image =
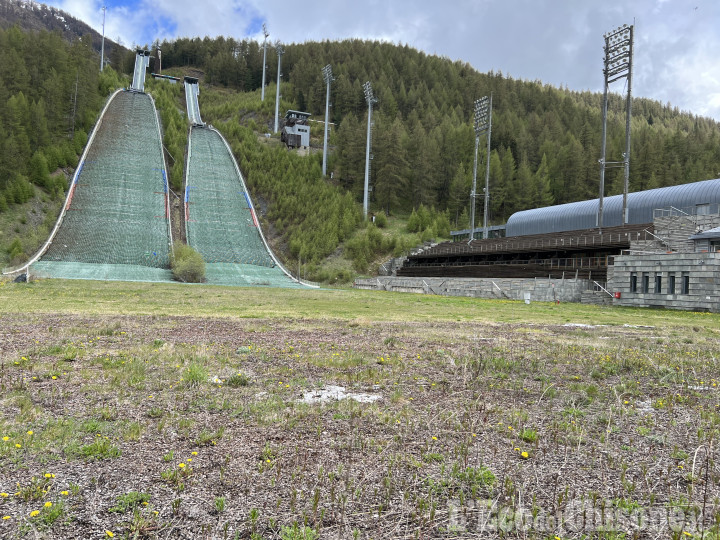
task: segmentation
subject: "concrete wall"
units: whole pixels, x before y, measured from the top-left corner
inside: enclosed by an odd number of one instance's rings
[[[691,252],[695,249],[693,241],[688,238],[699,231],[705,231],[720,226],[720,215],[716,214],[707,214],[705,215],[683,216],[669,216],[656,218],[654,222],[655,232],[656,235],[666,241],[669,246],[668,250],[683,252]]]
[[[659,307],[673,309],[720,312],[720,253],[659,253],[646,255],[628,255],[616,256],[612,278],[608,281],[608,290],[620,292],[621,298],[614,301],[614,305],[641,307]],[[682,278],[684,272],[689,278],[689,294],[682,294]],[[675,292],[671,294],[667,290],[670,275],[675,275]],[[637,277],[637,288],[635,292],[631,292],[631,276],[634,272]],[[643,292],[643,284],[642,279],[646,274],[649,279],[649,289],[647,293]],[[660,274],[662,282],[660,291],[655,291],[655,277]]]
[[[531,301],[543,301],[582,302],[584,292],[592,288],[592,282],[581,279],[549,279],[545,278],[527,279],[511,279],[507,278],[491,279],[457,278],[429,278],[387,277],[383,276],[377,278],[357,279],[354,284],[355,288],[362,289],[425,294],[435,294],[449,296],[465,296],[467,297],[524,300],[527,293]],[[600,303],[596,297],[593,303]]]

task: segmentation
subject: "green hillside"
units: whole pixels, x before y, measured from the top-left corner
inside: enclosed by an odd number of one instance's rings
[[[490,165],[490,222],[499,225],[518,210],[598,197],[602,94],[554,88],[536,81],[516,80],[498,73],[481,74],[467,64],[425,54],[406,46],[356,40],[285,45],[280,111],[290,108],[310,111],[316,119],[324,120],[325,86],[320,69],[329,62],[333,67],[331,152],[329,167],[333,180],[320,178],[322,124],[314,124],[312,129],[314,152],[302,158],[264,139],[263,134],[273,129],[277,58],[271,47],[268,52],[268,85],[265,101],[261,103],[262,51],[255,42],[226,39],[193,38],[162,43],[163,65],[180,73],[187,68],[204,71],[201,105],[204,119],[219,128],[231,143],[253,193],[267,203],[269,223],[282,239],[281,251],[293,261],[310,262],[310,273],[325,279],[326,258],[341,244],[343,257],[353,260],[355,271],[364,272],[376,257],[400,252],[421,240],[446,235],[449,228],[467,227],[474,144],[471,116],[474,99],[493,93],[493,124]],[[635,191],[720,177],[720,126],[716,121],[687,114],[649,99],[633,100],[632,146],[630,187]],[[367,109],[361,87],[369,79],[379,100],[374,117],[371,212],[388,212],[393,233],[365,230],[357,234],[357,211],[362,203]],[[620,160],[625,145],[624,97],[611,94],[608,130],[608,160]],[[606,175],[607,195],[620,193],[623,178],[619,169],[609,169]],[[398,236],[412,212],[423,206],[423,220],[409,219],[414,236]]]
[[[453,219],[468,203],[474,140],[470,119],[474,99],[493,93],[493,128],[491,162],[491,217],[494,223],[504,222],[513,212],[542,205],[565,203],[597,196],[602,94],[559,89],[534,81],[516,80],[498,73],[481,74],[467,64],[425,54],[409,47],[377,42],[347,41],[287,45],[281,70],[285,73],[282,94],[287,105],[313,113],[318,119],[324,117],[325,87],[320,68],[331,63],[336,80],[332,86],[332,121],[337,124],[334,170],[341,186],[351,191],[359,201],[364,175],[366,112],[362,84],[369,79],[379,100],[375,122],[373,176],[375,209],[409,210],[422,204],[450,210]],[[720,126],[717,122],[685,113],[652,100],[635,98],[633,104],[631,171],[630,185],[634,191],[720,177]],[[221,38],[214,40],[187,39],[162,44],[164,65],[192,65],[205,70],[205,82],[246,92],[260,87],[262,50],[255,43]],[[608,130],[608,159],[620,161],[624,147],[624,99],[618,95],[611,95]],[[619,193],[622,178],[619,171],[608,171],[608,194]],[[271,48],[268,52],[270,81],[275,79],[276,56]],[[274,104],[274,93],[266,94],[265,112]]]

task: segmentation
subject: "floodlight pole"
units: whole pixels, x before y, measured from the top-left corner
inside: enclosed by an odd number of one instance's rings
[[[492,94],[475,101],[474,106],[475,155],[474,155],[473,178],[471,196],[471,213],[470,236],[469,243],[475,239],[475,226],[477,175],[479,140],[481,135],[487,133],[487,163],[486,172],[484,206],[485,204],[483,230],[484,238],[488,237],[487,219],[488,215],[489,183],[490,130],[492,99]]]
[[[602,121],[601,157],[599,161],[600,165],[600,174],[599,193],[598,206],[597,225],[600,230],[603,226],[603,209],[605,185],[605,170],[606,148],[607,117],[608,105],[608,94],[607,73],[605,76],[605,81],[603,98]]]
[[[327,164],[328,137],[329,115],[330,93],[330,87],[331,83],[334,79],[332,75],[332,68],[330,63],[323,68],[323,76],[327,86],[326,95],[326,105],[325,118],[324,139],[323,154],[322,171],[322,175],[326,176]]]
[[[262,80],[261,97],[261,101],[264,101],[265,91],[266,69],[266,64],[267,42],[267,38],[269,35],[266,25],[264,22],[263,27],[264,38],[263,49],[263,63]]]
[[[627,76],[627,89],[626,112],[626,141],[624,159],[624,180],[623,203],[623,225],[628,224],[629,215],[627,198],[628,200],[629,184],[630,160],[631,118],[632,108],[631,96],[632,80],[633,49],[634,41],[634,25],[629,26],[629,52]]]
[[[101,54],[100,71],[102,72],[104,68],[104,50],[105,28],[105,20],[106,6],[102,6],[103,16],[102,35],[101,50]]]
[[[487,140],[486,163],[485,185],[484,194],[484,220],[483,224],[484,230],[484,240],[489,238],[488,220],[489,208],[489,186],[490,164],[490,150],[491,138],[492,116],[492,92],[490,95],[487,117]]]
[[[480,136],[476,129],[475,138],[475,147],[473,171],[473,179],[471,195],[471,202],[470,241],[474,240],[475,226],[476,197],[476,184],[477,176],[478,154],[479,142]]]
[[[276,49],[278,57],[278,65],[277,84],[276,95],[275,114],[275,118],[274,131],[276,134],[279,130],[279,111],[280,89],[281,79],[282,75],[281,70],[281,60],[284,50],[279,42],[276,44]]]
[[[603,70],[604,76],[603,108],[602,115],[603,119],[600,166],[600,178],[597,223],[598,228],[602,229],[604,225],[603,221],[605,181],[605,170],[608,165],[617,166],[621,163],[624,169],[624,178],[622,220],[624,226],[629,220],[628,198],[629,184],[630,144],[631,118],[631,92],[634,25],[624,25],[604,35],[605,43],[604,49],[605,53]],[[606,150],[608,99],[609,84],[623,78],[627,78],[628,93],[626,103],[626,143],[622,162],[606,162]]]
[[[363,86],[366,99],[368,106],[368,111],[366,153],[364,187],[363,210],[363,215],[364,219],[367,219],[368,213],[368,199],[369,187],[370,165],[371,130],[372,126],[372,114],[373,104],[377,102],[377,100],[374,96],[371,84],[368,80]]]

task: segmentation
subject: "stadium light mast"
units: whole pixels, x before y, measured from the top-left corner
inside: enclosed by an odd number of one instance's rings
[[[263,51],[263,63],[262,80],[261,97],[261,101],[264,101],[265,91],[266,69],[267,39],[270,33],[267,31],[267,27],[265,23],[263,23],[263,32],[264,36]]]
[[[630,144],[631,112],[631,97],[634,26],[625,24],[603,35],[605,41],[604,50],[605,54],[603,70],[604,76],[603,118],[600,166],[600,180],[597,225],[601,230],[603,226],[603,208],[605,185],[605,170],[609,167],[624,167],[623,205],[622,212],[622,225],[628,224],[628,209],[627,202],[629,186]],[[608,90],[610,84],[623,78],[627,78],[626,119],[626,132],[625,151],[621,162],[606,162],[606,147],[608,100]]]
[[[100,71],[102,72],[104,68],[104,51],[105,29],[105,22],[106,6],[102,6],[103,16],[102,35],[101,50],[101,54]]]
[[[369,187],[370,165],[371,153],[370,155],[371,142],[372,114],[373,104],[377,103],[377,99],[374,95],[370,81],[367,81],[363,86],[365,96],[368,107],[368,111],[366,153],[365,170],[364,187],[363,210],[363,215],[364,219],[367,219],[368,211],[368,197]]]
[[[475,101],[474,108],[475,153],[473,171],[473,181],[471,195],[471,219],[470,242],[475,238],[475,218],[478,156],[479,141],[482,134],[487,134],[487,161],[484,195],[484,211],[483,236],[486,240],[488,236],[488,228],[487,224],[488,216],[489,190],[489,166],[490,148],[492,112],[492,94]]]
[[[274,131],[276,134],[279,130],[279,110],[280,90],[281,76],[282,78],[281,67],[281,58],[285,51],[279,41],[276,44],[276,50],[278,57],[278,65],[277,84],[276,95],[275,114],[275,118]]]
[[[326,95],[325,127],[324,130],[323,159],[322,166],[322,175],[326,176],[327,167],[328,134],[329,118],[330,90],[331,83],[334,79],[332,75],[332,66],[329,64],[322,69],[324,80],[327,86]]]

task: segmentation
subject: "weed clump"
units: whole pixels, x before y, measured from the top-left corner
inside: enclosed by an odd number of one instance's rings
[[[176,242],[173,247],[173,252],[171,258],[171,267],[174,278],[179,281],[189,283],[202,283],[205,279],[205,263],[200,253],[191,247],[182,243]]]

